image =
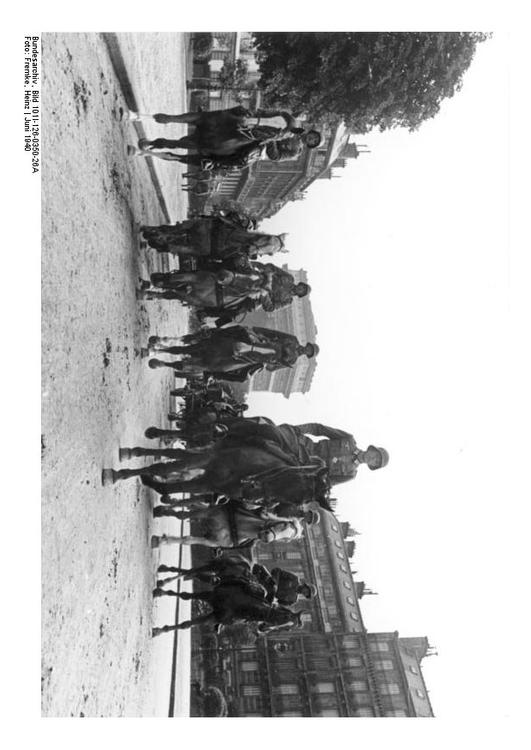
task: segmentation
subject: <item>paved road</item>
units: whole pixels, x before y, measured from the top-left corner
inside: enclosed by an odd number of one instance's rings
[[[153,613],[151,594],[156,560],[150,548],[152,494],[133,479],[110,488],[101,487],[101,468],[118,465],[118,445],[149,444],[142,436],[147,425],[165,423],[170,375],[149,369],[139,353],[150,333],[172,334],[185,332],[188,318],[175,303],[137,302],[134,289],[139,275],[146,273],[160,260],[137,250],[135,222],[162,223],[164,218],[145,159],[127,159],[126,145],[135,141],[133,125],[120,117],[127,106],[104,38],[97,34],[44,34],[43,39],[43,113],[44,153],[42,179],[42,458],[42,711],[45,716],[135,716],[156,714],[159,710],[154,700],[158,644],[150,639]],[[184,110],[184,47],[181,35],[118,35],[137,98],[147,109],[177,111]],[[185,216],[185,195],[177,190],[180,167],[160,162],[155,168],[166,195],[172,221]],[[149,135],[161,129],[155,124]]]

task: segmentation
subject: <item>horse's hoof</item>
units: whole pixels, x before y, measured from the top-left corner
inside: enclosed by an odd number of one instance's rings
[[[115,484],[115,473],[113,469],[102,469],[102,486],[109,486]]]
[[[152,636],[153,638],[158,636],[162,634],[164,631],[164,629],[162,628],[156,628],[156,627],[152,629]]]
[[[162,366],[165,366],[159,360],[155,359],[150,359],[148,363],[148,366],[152,369],[156,369]]]
[[[148,340],[148,346],[150,347],[154,346],[160,342],[160,337],[158,336],[150,336]]]
[[[157,587],[158,588],[153,589],[153,598],[157,598],[165,595],[165,591],[161,588]]]
[[[126,448],[120,448],[119,451],[119,459],[120,461],[124,460],[128,460],[132,458],[133,457],[133,453],[132,449]]]
[[[150,349],[142,347],[140,350],[140,354],[141,358],[145,358],[151,355]]]
[[[173,504],[173,501],[170,495],[166,494],[164,494],[160,496],[160,501],[161,503],[170,505]]]
[[[164,537],[153,535],[151,538],[151,549],[155,549],[159,548],[161,540]]]
[[[149,140],[146,138],[140,138],[138,142],[138,148],[144,151],[150,151],[152,147]]]
[[[153,509],[153,517],[163,517],[165,514],[165,510],[161,505],[157,506]]]
[[[150,427],[146,429],[144,434],[146,438],[150,439],[154,439],[158,437],[159,437],[159,432],[158,428],[152,427]]]

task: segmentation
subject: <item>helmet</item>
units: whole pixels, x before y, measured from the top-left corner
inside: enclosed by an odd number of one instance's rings
[[[310,347],[311,347],[311,351],[310,353],[306,353],[309,358],[311,357],[315,357],[319,352],[319,348],[316,344],[308,342],[305,346],[305,348]]]
[[[303,584],[306,588],[308,590],[308,594],[305,595],[307,599],[311,599],[315,597],[317,593],[317,587],[313,584],[304,582]]]
[[[305,513],[303,520],[307,525],[311,526],[319,524],[320,520],[320,516],[318,512],[313,510],[310,510]]]
[[[367,450],[371,449],[378,452],[380,456],[380,462],[379,466],[373,467],[368,467],[372,470],[374,470],[385,467],[389,461],[389,453],[384,448],[378,447],[371,445],[369,445]]]

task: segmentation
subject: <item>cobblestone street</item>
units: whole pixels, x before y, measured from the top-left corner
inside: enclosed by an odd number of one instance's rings
[[[154,697],[156,642],[152,642],[152,591],[157,560],[150,549],[152,494],[135,479],[104,489],[101,484],[101,468],[118,466],[118,446],[149,445],[143,434],[148,425],[165,425],[171,376],[150,370],[140,351],[151,334],[178,335],[186,331],[189,317],[177,303],[138,302],[134,293],[139,279],[159,264],[153,252],[139,250],[135,223],[166,223],[146,159],[127,158],[126,146],[136,142],[135,128],[123,115],[128,108],[104,37],[98,34],[43,34],[42,311],[42,709],[44,716],[136,716],[157,714]],[[118,34],[118,40],[137,101],[149,111],[185,112],[184,37],[176,34]],[[159,161],[154,166],[172,222],[186,215],[186,194],[179,190],[181,167]],[[160,126],[145,127],[148,135],[165,133]],[[174,126],[171,134],[183,132]]]

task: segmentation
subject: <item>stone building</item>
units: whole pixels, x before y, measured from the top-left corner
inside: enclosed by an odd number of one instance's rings
[[[317,329],[312,310],[310,296],[300,298],[295,298],[290,306],[269,313],[261,310],[246,314],[244,325],[254,325],[294,334],[302,344],[310,343],[316,343]],[[309,391],[317,365],[318,357],[308,358],[302,355],[293,368],[286,368],[273,372],[263,370],[252,377],[250,383],[250,391],[266,391],[283,394],[287,399],[293,393],[305,393]],[[300,281],[308,283],[307,273],[304,269],[297,270],[289,269],[285,263],[282,268],[292,274],[296,282]]]
[[[225,694],[231,716],[387,717],[396,716],[409,717],[434,716],[422,674],[421,661],[432,652],[426,638],[401,638],[397,632],[369,633],[364,627],[360,603],[364,596],[371,594],[363,582],[355,582],[350,566],[355,547],[355,531],[346,523],[340,523],[333,514],[321,513],[321,524],[307,530],[304,539],[288,544],[260,545],[257,560],[271,569],[276,565],[292,571],[317,587],[317,596],[311,601],[300,599],[296,608],[305,609],[303,630],[270,633],[247,645],[237,645],[229,638],[217,638],[198,631],[192,633],[192,665],[195,678],[217,683]],[[214,653],[217,667],[207,669]]]

